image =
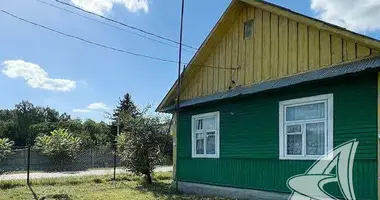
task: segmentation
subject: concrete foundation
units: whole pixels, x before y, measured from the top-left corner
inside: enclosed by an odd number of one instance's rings
[[[178,182],[178,186],[180,191],[184,193],[204,195],[217,196],[232,198],[241,199],[265,200],[288,200],[289,194],[278,193],[247,189],[243,189],[227,187],[217,186],[202,184],[183,182]]]

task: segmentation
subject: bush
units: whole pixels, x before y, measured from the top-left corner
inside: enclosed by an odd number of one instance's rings
[[[139,116],[131,117],[128,115],[120,119],[124,125],[124,132],[117,137],[118,153],[124,166],[132,172],[138,175],[145,175],[147,183],[152,183],[152,174],[154,167],[162,163],[165,156],[163,151],[165,143],[164,141],[167,137],[165,129],[164,129],[159,117],[155,117]]]
[[[15,143],[7,138],[0,138],[0,161],[5,159],[8,156],[12,154],[12,148],[14,144]]]
[[[61,168],[63,168],[63,162],[72,162],[76,158],[79,151],[81,147],[81,139],[70,134],[67,130],[63,129],[59,129],[51,132],[50,135],[45,135],[37,137],[35,142],[34,149],[38,151],[39,153],[48,157],[54,162],[61,165]]]

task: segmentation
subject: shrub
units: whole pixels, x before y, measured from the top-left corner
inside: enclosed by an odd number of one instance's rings
[[[8,156],[12,154],[12,148],[14,144],[15,143],[7,138],[0,138],[0,161],[4,159]]]
[[[59,129],[51,132],[50,135],[45,135],[37,137],[35,142],[34,149],[38,151],[39,153],[48,157],[54,162],[60,164],[63,169],[63,162],[72,162],[76,158],[81,146],[81,139],[70,134],[67,130],[63,129]]]
[[[127,116],[120,119],[124,125],[124,132],[117,137],[118,153],[124,166],[132,172],[138,175],[144,175],[148,184],[152,183],[152,174],[154,167],[162,163],[164,157],[163,146],[165,143],[166,136],[165,129],[162,128],[162,124],[159,117],[139,116],[133,117]]]

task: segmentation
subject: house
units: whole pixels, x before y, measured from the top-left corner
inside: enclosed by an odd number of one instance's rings
[[[378,178],[378,122],[380,110],[378,105],[380,56],[380,41],[313,18],[302,15],[285,8],[262,1],[250,0],[233,0],[182,74],[179,110],[175,109],[178,81],[174,84],[156,110],[163,112],[173,113],[177,116],[172,130],[176,133],[175,146],[175,179],[181,191],[220,195],[241,198],[274,199],[287,199],[291,191],[287,184],[288,179],[293,176],[305,173],[319,158],[343,143],[354,139],[359,142],[356,150],[352,173],[353,187],[357,199],[379,199]],[[327,193],[343,198],[338,182],[332,182],[323,187]]]

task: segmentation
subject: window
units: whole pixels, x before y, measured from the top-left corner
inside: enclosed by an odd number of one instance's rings
[[[250,39],[253,35],[253,20],[250,20],[244,23],[244,39]]]
[[[219,158],[219,112],[212,112],[214,113],[209,113],[198,115],[192,117],[192,157],[199,158]]]
[[[333,97],[332,93],[327,95],[323,95],[280,102],[279,106],[280,118],[279,136],[280,138],[279,143],[280,149],[280,159],[317,159],[326,154],[333,148]]]

